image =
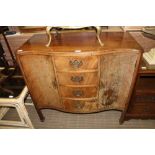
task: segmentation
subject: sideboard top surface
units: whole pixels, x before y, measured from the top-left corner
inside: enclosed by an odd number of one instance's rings
[[[120,48],[125,49],[131,49],[142,50],[141,46],[140,46],[128,32],[105,32],[101,33],[100,37],[102,41],[104,44],[104,46],[100,46],[100,45],[96,37],[95,32],[70,32],[68,33],[62,33],[57,36],[54,35],[56,34],[52,34],[52,41],[50,46],[48,48],[46,45],[48,41],[48,38],[46,34],[37,34],[31,37],[31,39],[27,41],[24,45],[20,47],[18,51],[19,51],[20,54],[20,51],[32,51],[34,52],[38,50],[39,48],[39,51],[48,52],[74,52],[75,50],[88,51],[99,51],[116,49]]]

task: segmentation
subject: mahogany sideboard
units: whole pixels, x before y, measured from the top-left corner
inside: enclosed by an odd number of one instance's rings
[[[140,61],[143,50],[137,42],[132,37],[128,32],[103,32],[100,37],[105,46],[100,46],[96,37],[95,32],[74,32],[70,33],[62,33],[57,36],[53,36],[52,44],[48,47],[46,47],[48,40],[46,34],[36,34],[21,47],[17,50],[16,56],[26,83],[35,106],[41,120],[42,122],[44,119],[41,109],[54,109],[66,112],[77,113],[87,113],[98,112],[106,110],[118,110],[123,111],[128,104],[135,84]]]

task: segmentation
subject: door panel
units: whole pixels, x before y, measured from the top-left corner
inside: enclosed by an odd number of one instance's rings
[[[59,100],[59,96],[55,76],[54,70],[52,62],[52,58],[51,56],[39,55],[19,55],[20,64],[24,74],[25,80],[26,78],[26,83],[28,86],[31,96],[37,107],[42,108],[51,107],[59,108],[63,108],[63,107]]]

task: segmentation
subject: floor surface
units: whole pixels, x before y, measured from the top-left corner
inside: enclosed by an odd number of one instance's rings
[[[30,116],[30,118],[33,124],[36,129],[117,129],[122,128],[129,129],[127,128],[134,129],[150,129],[155,128],[155,120],[148,119],[150,120],[132,119],[131,120],[124,122],[124,124],[123,125],[119,125],[119,120],[121,113],[122,112],[116,111],[106,111],[98,113],[86,114],[76,114],[66,113],[54,110],[43,110],[43,113],[45,117],[45,121],[44,122],[40,122],[39,118],[35,109],[34,106],[28,105],[30,106],[26,106]],[[10,109],[4,119],[8,119],[9,118],[18,120],[17,114],[14,109]]]

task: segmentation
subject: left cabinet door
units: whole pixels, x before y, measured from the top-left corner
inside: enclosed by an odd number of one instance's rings
[[[58,109],[63,110],[63,106],[60,101],[59,96],[57,85],[52,58],[52,56],[48,55],[27,54],[22,54],[17,54],[18,61],[27,85],[33,101],[36,106],[37,109],[50,108],[54,109]]]

